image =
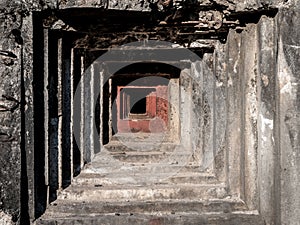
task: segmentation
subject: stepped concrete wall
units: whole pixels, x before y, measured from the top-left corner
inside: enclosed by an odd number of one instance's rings
[[[268,224],[298,224],[300,220],[299,174],[300,170],[300,90],[299,86],[300,78],[300,2],[296,0],[284,1],[255,0],[247,1],[236,0],[232,1],[221,0],[200,2],[204,6],[210,6],[213,2],[228,11],[237,13],[244,12],[258,11],[275,7],[278,11],[275,17],[262,16],[257,23],[249,23],[241,32],[233,29],[228,33],[227,41],[216,45],[215,54],[219,55],[217,65],[211,65],[209,56],[204,56],[204,60],[217,71],[226,71],[227,77],[220,75],[217,79],[218,88],[226,90],[226,97],[232,104],[228,106],[228,115],[226,139],[229,148],[235,149],[242,145],[255,151],[245,157],[246,163],[250,168],[254,158],[259,158],[260,164],[257,171],[250,171],[249,174],[244,174],[247,179],[245,189],[257,190],[245,197],[250,207],[258,208]],[[39,93],[33,94],[39,84],[34,82],[33,76],[36,72],[36,64],[42,62],[43,55],[34,56],[34,50],[33,43],[39,38],[39,34],[34,28],[37,22],[35,12],[51,13],[60,9],[90,7],[109,9],[136,10],[146,12],[154,10],[162,10],[167,7],[168,1],[131,1],[112,0],[98,1],[92,0],[80,1],[62,0],[28,1],[4,0],[0,2],[0,165],[0,224],[25,224],[25,221],[33,221],[35,217],[35,208],[39,207],[34,199],[46,197],[38,194],[40,190],[40,185],[34,181],[44,179],[34,174],[34,170],[43,169],[42,159],[34,160],[43,148],[35,137],[34,128],[34,109],[34,101],[38,102],[43,95]],[[236,136],[240,135],[236,129],[242,122],[245,126],[245,139],[241,140]],[[241,115],[240,103],[245,102],[245,115]],[[197,123],[197,111],[194,111],[191,120]],[[257,198],[261,199],[259,203],[250,201]],[[197,132],[197,127],[191,127],[192,131]],[[231,173],[231,179],[238,179]],[[197,88],[192,92],[197,96]],[[233,194],[237,190],[231,190]]]

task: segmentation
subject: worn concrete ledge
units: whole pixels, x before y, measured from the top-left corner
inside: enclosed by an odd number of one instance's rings
[[[77,216],[66,217],[57,219],[41,219],[37,221],[37,225],[55,225],[65,224],[63,225],[80,223],[81,224],[96,224],[109,225],[113,224],[118,225],[124,225],[128,224],[143,225],[147,224],[156,225],[182,225],[186,224],[193,225],[205,224],[214,225],[220,224],[227,225],[237,224],[250,225],[256,224],[257,225],[263,225],[264,223],[260,216],[259,216],[254,212],[250,212],[246,214],[240,212],[234,213],[209,214],[185,213],[179,213],[173,212],[169,214],[127,214],[121,214],[117,213],[112,215],[104,215],[106,216],[94,215],[93,217]]]

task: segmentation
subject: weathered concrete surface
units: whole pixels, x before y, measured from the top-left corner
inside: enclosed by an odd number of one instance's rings
[[[237,198],[225,197],[221,195],[225,191],[212,182],[209,186],[209,178],[205,179],[205,175],[197,173],[197,166],[192,167],[191,165],[180,169],[185,171],[170,176],[169,171],[165,171],[169,178],[161,181],[161,184],[147,183],[147,178],[144,183],[139,182],[138,176],[149,178],[155,174],[155,168],[162,173],[164,167],[160,168],[161,164],[152,164],[152,168],[145,169],[146,163],[134,166],[138,169],[135,172],[132,164],[123,163],[123,166],[113,167],[113,163],[106,160],[98,155],[74,181],[72,185],[60,193],[59,199],[52,203],[44,215],[37,220],[37,224],[70,224],[74,223],[93,224],[152,224],[154,220],[159,224],[217,224],[221,223],[230,224],[263,224],[263,221],[256,211],[247,211],[247,206]]]
[[[279,25],[278,50],[278,82],[279,108],[277,112],[278,114],[280,123],[278,129],[280,129],[280,159],[281,165],[280,169],[281,179],[281,220],[282,224],[298,224],[300,220],[300,182],[299,178],[300,164],[300,84],[300,29],[299,31],[300,21],[299,17],[300,13],[299,1],[295,1],[291,7],[287,8],[283,8],[280,12],[278,20]]]
[[[93,218],[84,216],[73,217],[65,218],[61,218],[55,219],[51,221],[45,220],[38,221],[38,224],[44,225],[57,224],[61,225],[62,224],[66,225],[70,224],[78,223],[86,225],[93,224],[100,224],[107,225],[114,224],[118,225],[125,224],[133,224],[142,225],[146,224],[155,225],[182,225],[186,224],[191,225],[196,225],[200,224],[207,225],[216,225],[220,224],[229,225],[235,224],[252,225],[252,224],[263,225],[264,223],[257,215],[249,213],[249,215],[239,214],[215,214],[202,215],[191,213],[181,213],[175,212],[175,215],[171,213],[167,214],[147,214],[149,215],[141,214],[130,213],[122,214],[117,213],[110,215],[98,215],[96,214]]]
[[[6,2],[0,4],[0,31],[1,35],[0,42],[0,168],[0,210],[13,216],[13,220],[17,222],[20,211],[20,180],[21,162],[20,147],[21,139],[20,135],[21,129],[21,114],[20,110],[21,94],[20,88],[21,78],[21,59],[22,61],[21,49],[22,41],[20,29],[22,22],[21,15],[17,12],[12,11],[14,7],[18,8],[21,5],[10,1],[11,7],[4,7]]]
[[[276,91],[276,79],[274,78],[276,74],[276,55],[277,47],[276,40],[277,38],[275,20],[267,17],[263,17],[258,26],[258,34],[259,38],[258,49],[258,56],[259,62],[257,70],[259,77],[257,83],[259,86],[258,90],[259,94],[258,94],[260,102],[258,109],[258,118],[257,122],[259,127],[258,132],[258,155],[260,165],[258,171],[260,175],[259,178],[259,184],[258,188],[261,201],[260,202],[260,209],[267,222],[270,223],[277,220],[275,210],[276,212],[276,201],[273,197],[279,184],[274,181],[276,167],[278,158],[274,156],[278,150],[276,147],[274,127],[278,121],[276,121],[276,114],[274,110],[276,107],[276,95],[272,94]]]
[[[86,225],[93,224],[100,224],[107,225],[114,224],[118,225],[125,224],[133,224],[142,225],[146,224],[155,225],[196,225],[200,224],[207,225],[217,225],[221,224],[228,225],[237,224],[250,225],[255,224],[259,225],[263,225],[264,223],[257,215],[249,213],[249,215],[239,214],[213,214],[203,215],[191,213],[181,213],[175,212],[175,216],[171,213],[167,214],[150,214],[150,215],[130,213],[122,214],[116,213],[112,215],[97,215],[97,214],[93,217],[80,216],[76,217],[62,218],[55,219],[50,221],[48,220],[44,220],[38,221],[38,224],[44,225],[57,224],[61,225],[62,224],[66,225],[70,224],[78,223]]]
[[[257,29],[256,25],[250,24],[242,34],[243,50],[243,55],[241,59],[244,63],[243,70],[244,75],[243,80],[244,86],[243,84],[244,91],[243,102],[245,109],[245,114],[243,115],[244,125],[244,135],[243,139],[245,152],[244,151],[245,169],[245,199],[251,209],[258,208],[258,197],[257,182],[260,175],[258,172],[258,165],[257,167],[258,159],[257,149],[258,135],[257,133],[258,129],[257,125],[258,115],[258,106],[259,104],[257,96],[258,94],[258,86],[257,82],[258,78],[257,67],[258,67],[257,62],[257,43]]]
[[[228,178],[228,182],[233,184],[228,191],[232,196],[246,200],[251,209],[257,209],[267,224],[297,224],[300,219],[299,160],[300,100],[299,86],[300,12],[299,1],[271,1],[267,0],[235,1],[215,0],[217,1],[201,1],[203,8],[208,7],[214,2],[232,12],[250,11],[271,7],[279,7],[279,12],[275,18],[263,17],[259,23],[247,26],[241,34],[231,29],[228,37],[227,44],[218,46],[216,52],[218,59],[215,63],[210,55],[203,56],[210,68],[217,67],[216,91],[225,92],[216,102],[222,102],[226,95],[226,143],[216,143],[228,151],[227,158],[229,165],[247,165],[228,169],[226,173],[221,169],[216,168],[222,176]],[[34,203],[34,194],[39,198],[40,192],[35,193],[36,189],[34,177],[34,137],[33,126],[34,120],[33,85],[33,22],[37,21],[32,15],[34,11],[73,7],[90,7],[144,11],[169,9],[168,1],[109,1],[12,1],[0,2],[0,85],[0,212],[0,223],[6,220],[11,221],[18,221],[20,210],[34,218],[34,207],[40,207],[39,212],[43,211],[45,206]],[[179,177],[174,178],[172,182],[199,182],[198,177]],[[194,92],[195,102],[193,117],[197,117],[201,115],[197,107],[198,96],[200,92],[200,87]],[[201,221],[209,221],[207,217],[190,216],[184,218],[192,224]],[[178,218],[151,219],[153,224],[176,222]],[[203,132],[197,125],[208,122],[193,118],[193,131]],[[198,147],[206,143],[201,142],[201,137],[194,140],[195,151],[199,151]],[[125,219],[130,223],[129,218],[107,216],[107,220],[117,221]],[[100,219],[88,219],[84,217],[87,223],[104,222]],[[230,216],[227,223],[237,223],[236,219]],[[180,9],[182,1],[176,1],[175,8]],[[213,115],[216,121],[222,121],[221,115]],[[196,64],[194,69],[196,73],[202,65]],[[26,104],[22,112],[21,104],[22,98]],[[42,175],[44,166],[36,168]],[[206,91],[210,93],[210,86],[205,86]],[[218,222],[227,224],[222,217]],[[21,157],[23,153],[22,163],[26,166],[21,168]],[[211,127],[206,123],[208,129],[217,129]],[[208,84],[205,78],[202,84]],[[207,107],[205,113],[211,113]],[[191,172],[190,168],[186,168],[186,172]],[[60,222],[69,223],[60,218]],[[96,181],[105,182],[102,178]],[[19,203],[23,198],[23,206]],[[239,151],[245,147],[246,151]],[[219,107],[219,112],[224,108]],[[25,93],[21,93],[23,87]],[[204,95],[202,100],[208,97]],[[39,181],[45,178],[39,177]]]

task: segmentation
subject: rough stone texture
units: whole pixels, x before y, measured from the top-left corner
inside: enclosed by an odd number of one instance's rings
[[[233,215],[222,214],[212,215],[186,214],[180,214],[182,213],[175,214],[171,212],[167,214],[154,215],[136,214],[125,214],[115,213],[115,215],[100,216],[98,215],[92,218],[90,217],[73,217],[65,219],[66,218],[58,218],[52,221],[39,221],[38,224],[44,225],[55,224],[72,225],[70,224],[78,223],[86,225],[91,224],[101,224],[105,225],[116,224],[133,224],[142,225],[146,224],[155,225],[196,225],[200,224],[207,225],[216,225],[220,224],[229,225],[236,224],[253,225],[251,224],[263,225],[264,223],[255,215],[241,215],[237,214]]]
[[[33,74],[33,21],[32,13],[23,19],[22,30],[22,36],[24,40],[23,51],[23,78],[22,76],[23,82],[21,88],[23,88],[23,98],[24,106],[22,137],[23,141],[22,145],[23,149],[21,149],[22,153],[22,171],[21,182],[22,188],[21,206],[25,208],[21,212],[21,220],[27,221],[29,217],[34,219],[34,171],[34,142],[33,119],[33,84],[32,80]]]
[[[300,128],[300,115],[299,111],[300,107],[300,89],[299,85],[300,79],[299,72],[300,66],[299,62],[300,50],[300,32],[298,28],[300,25],[300,21],[299,17],[300,13],[299,1],[295,1],[295,3],[288,8],[283,8],[280,12],[278,19],[279,28],[278,47],[278,76],[279,94],[279,108],[277,112],[279,117],[280,125],[280,159],[281,165],[280,169],[281,179],[281,218],[282,224],[297,224],[300,220],[300,200],[299,195],[300,191],[299,187],[300,155],[299,146],[300,148],[300,138],[299,134]]]
[[[300,220],[299,172],[300,168],[300,139],[299,135],[300,125],[300,92],[299,87],[300,53],[300,12],[299,1],[261,0],[235,1],[218,0],[208,1],[193,1],[193,6],[197,5],[204,10],[213,6],[219,8],[226,15],[237,12],[241,13],[264,10],[274,7],[279,9],[275,18],[263,16],[258,23],[248,24],[241,33],[233,29],[229,32],[226,44],[217,43],[214,54],[204,54],[202,62],[195,62],[186,72],[193,71],[203,86],[193,85],[187,81],[184,88],[193,94],[193,105],[184,105],[184,112],[188,114],[192,108],[191,119],[185,118],[186,127],[181,127],[184,134],[191,132],[198,135],[189,143],[196,156],[203,154],[202,149],[219,147],[215,166],[209,170],[215,169],[218,180],[232,184],[227,190],[212,190],[208,196],[223,196],[225,192],[227,197],[243,199],[250,210],[257,210],[262,217],[252,216],[221,215],[216,217],[192,215],[178,217],[172,213],[158,218],[150,218],[146,215],[133,219],[128,216],[108,215],[102,218],[88,218],[88,214],[82,216],[86,224],[120,222],[125,221],[129,224],[134,222],[142,224],[147,221],[151,224],[196,224],[200,222],[211,224],[235,224],[244,222],[244,224],[259,224],[262,218],[266,224],[298,224]],[[43,113],[35,103],[44,97],[42,88],[37,79],[44,71],[35,67],[42,62],[43,56],[33,52],[43,48],[43,31],[35,29],[41,25],[34,11],[54,12],[58,9],[93,7],[97,8],[151,12],[173,12],[171,6],[180,12],[182,8],[187,8],[192,12],[187,16],[191,21],[195,16],[184,1],[173,1],[173,6],[167,1],[116,1],[110,0],[96,1],[68,0],[56,1],[7,1],[0,2],[0,182],[0,224],[11,224],[17,221],[22,224],[28,223],[43,212],[47,203],[44,194],[48,184],[45,178],[43,159],[45,154],[34,133],[36,116]],[[210,178],[202,180],[192,176],[174,177],[172,182],[200,182],[208,183]],[[154,154],[146,157],[142,155],[125,157],[121,154],[114,157],[136,161],[137,157],[145,161],[162,157]],[[60,218],[39,222],[49,224],[55,220],[62,224],[74,223],[78,220],[70,208],[73,221]],[[53,24],[52,29],[72,30],[59,20]],[[108,45],[122,43],[114,35]],[[107,180],[84,177],[84,180],[103,182]],[[210,132],[215,134],[216,142],[209,142]],[[71,192],[76,200],[85,190],[79,189],[79,196]],[[204,77],[199,76],[202,67],[207,72]],[[221,132],[223,125],[227,128],[224,138]],[[217,95],[213,97],[216,104],[211,106],[213,91]],[[172,40],[171,32],[163,40]],[[214,83],[209,80],[211,76],[217,77]],[[195,162],[201,162],[202,157],[195,157]],[[192,205],[202,210],[199,202]],[[141,196],[150,191],[146,190],[139,192]],[[184,191],[193,195],[192,188]],[[213,156],[206,154],[206,162]],[[168,23],[169,16],[161,20]],[[75,204],[74,210],[80,210],[79,206]],[[174,20],[179,18],[171,14]],[[185,168],[186,172],[191,168]]]
[[[0,211],[0,224],[3,225],[12,225],[14,224],[10,215],[5,214],[4,212]]]
[[[160,1],[150,0],[147,1],[143,0],[138,0],[134,1],[126,0],[103,0],[99,1],[95,0],[79,0],[77,1],[73,0],[63,0],[58,3],[59,9],[71,7],[96,7],[110,9],[132,10],[141,11],[149,11],[153,9],[163,10],[164,8],[173,7],[180,8],[186,6],[186,0],[158,0]],[[221,7],[224,7],[229,10],[244,11],[258,9],[265,7],[275,7],[284,1],[278,0],[273,1],[267,0],[251,0],[247,1],[235,0],[231,1],[227,0],[198,0],[194,1],[189,1],[190,4],[200,5],[202,7],[210,7],[214,5],[217,5]]]
[[[4,8],[5,2],[0,5],[0,31],[1,35],[0,44],[0,163],[1,167],[0,174],[0,209],[13,216],[13,220],[16,221],[20,212],[20,177],[21,165],[20,146],[21,138],[20,134],[21,130],[21,114],[20,110],[21,96],[20,86],[21,78],[21,64],[22,58],[21,51],[22,39],[20,30],[22,22],[22,18],[19,12],[13,10],[14,8],[19,9],[20,3],[6,2],[7,7]]]
[[[275,167],[275,163],[278,159],[274,154],[278,149],[274,140],[275,135],[274,128],[275,124],[279,121],[276,121],[276,114],[274,110],[276,107],[276,96],[272,95],[276,89],[276,79],[273,78],[276,73],[276,58],[275,53],[277,48],[276,43],[277,34],[276,33],[275,22],[272,18],[263,17],[259,23],[258,34],[260,38],[258,46],[259,53],[258,56],[260,63],[258,67],[259,80],[257,81],[260,88],[259,90],[260,94],[260,103],[258,111],[258,124],[259,128],[258,133],[258,137],[262,137],[258,141],[258,155],[261,165],[259,171],[261,175],[259,179],[260,187],[258,187],[262,200],[260,203],[261,212],[265,215],[267,223],[271,223],[268,218],[276,217],[275,211],[276,205],[276,200],[272,197],[276,192],[276,188],[279,185],[274,181]]]

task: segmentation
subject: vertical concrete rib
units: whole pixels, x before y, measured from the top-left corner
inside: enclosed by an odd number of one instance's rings
[[[104,81],[103,82],[104,78],[104,73],[102,67],[100,72],[99,70],[100,81],[99,88],[100,88],[99,101],[100,106],[99,109],[100,109],[99,112],[100,116],[99,131],[99,136],[100,148],[103,144],[103,104],[104,106],[103,100],[104,102],[103,97],[103,95]]]
[[[245,182],[245,199],[248,206],[250,210],[258,209],[258,199],[257,172],[257,148],[258,138],[257,134],[258,116],[258,109],[259,103],[257,97],[258,84],[257,82],[258,78],[257,69],[257,32],[256,25],[248,25],[246,31],[244,32],[245,58],[244,70],[245,82],[245,131]]]
[[[227,71],[228,69],[227,78],[227,86],[226,84],[227,93],[226,102],[227,114],[226,121],[227,119],[226,128],[226,142],[228,158],[228,182],[230,185],[230,195],[237,197],[241,197],[241,171],[242,168],[241,163],[241,152],[243,148],[242,143],[242,135],[243,125],[241,121],[241,117],[243,116],[242,97],[241,83],[242,77],[241,70],[242,66],[241,57],[242,52],[241,49],[241,35],[236,33],[235,31],[230,31],[228,37],[228,44]]]
[[[246,106],[245,99],[245,89],[246,91],[245,84],[245,70],[244,66],[242,66],[241,67],[239,76],[241,77],[240,81],[241,95],[242,96],[240,100],[241,110],[240,118],[241,122],[241,138],[240,159],[240,198],[245,201],[245,137],[245,110]],[[241,61],[242,65],[246,64],[245,63],[245,55],[246,49],[245,45],[244,36],[245,35],[241,34],[241,45],[240,43],[241,49]]]
[[[95,89],[95,67],[93,63],[92,63],[90,67],[91,72],[90,81],[90,106],[90,122],[89,120],[90,126],[90,146],[89,161],[91,161],[93,159],[94,155],[94,137],[95,131],[94,127],[95,123],[95,98],[94,94],[96,90]]]
[[[216,106],[216,86],[218,81],[217,78],[222,75],[220,74],[223,72],[221,67],[221,71],[219,71],[218,70],[218,66],[217,64],[222,60],[221,56],[217,54],[217,51],[214,51],[214,56],[213,71],[213,75],[212,94],[212,100],[211,104],[212,108],[212,123],[211,125],[213,126],[212,133],[212,154],[213,159],[212,170],[215,171],[216,167],[215,163],[216,151],[216,142],[218,137],[216,135],[216,112],[217,107]]]
[[[279,45],[280,36],[279,15],[274,20],[274,42],[276,43],[274,51],[275,59],[275,66],[276,64],[275,71],[275,107],[274,130],[275,143],[274,154],[274,191],[274,213],[273,211],[274,218],[274,225],[281,225],[281,140],[280,142],[281,126],[280,128],[281,123],[280,118],[281,118],[280,109],[280,84],[279,71],[280,67],[278,63]]]
[[[85,94],[85,88],[84,75],[85,69],[84,56],[82,56],[80,57],[81,73],[81,83],[80,81],[81,87],[80,85],[81,101],[80,99],[81,104],[80,111],[81,109],[81,114],[80,119],[81,117],[80,126],[80,162],[81,168],[83,168],[84,162],[85,147],[84,136],[85,115],[85,97],[84,92]]]
[[[227,103],[229,96],[229,84],[228,80],[229,74],[229,54],[230,44],[228,41],[228,43],[225,47],[225,63],[226,65],[224,73],[224,77],[225,81],[224,80],[225,90],[225,97],[224,101],[226,102],[225,106],[226,118],[226,127],[224,127],[225,131],[224,137],[225,147],[225,159],[224,157],[225,165],[225,179],[226,185],[229,189],[230,185],[229,178],[229,166],[230,168],[229,159],[229,152],[227,136],[228,129],[227,131],[228,125],[227,127],[228,120],[229,116],[228,118],[229,111]]]
[[[44,80],[44,88],[43,92],[44,96],[44,138],[45,158],[45,184],[47,188],[47,198],[46,202],[48,205],[49,201],[49,159],[48,161],[49,155],[49,125],[49,105],[48,84],[49,73],[48,62],[49,62],[48,55],[48,37],[49,37],[48,33],[48,29],[44,29]]]
[[[109,133],[109,140],[111,140],[112,136],[112,109],[111,111],[112,107],[112,79],[110,79],[108,80],[109,88],[109,108],[108,106],[109,114],[109,119],[108,123]]]
[[[84,127],[83,134],[84,140],[83,138],[84,144],[84,162],[89,162],[91,159],[92,132],[91,119],[92,115],[91,108],[92,103],[91,102],[91,95],[92,89],[91,82],[92,68],[90,65],[86,70],[83,78],[84,80],[84,108],[83,108],[85,113],[84,118]]]
[[[274,31],[274,19],[272,18],[263,17],[257,27],[258,29],[258,43],[259,47],[258,68],[259,77],[258,82],[258,97],[260,100],[258,132],[258,137],[260,137],[258,141],[258,172],[259,196],[260,194],[259,203],[260,211],[268,224],[273,224],[274,218],[274,208],[276,204],[274,201],[274,189],[275,187],[274,182],[275,150],[274,135],[275,119],[276,97],[276,75],[276,67],[275,50],[276,43]]]
[[[58,110],[58,136],[58,157],[57,155],[58,161],[58,188],[61,189],[62,187],[62,149],[63,145],[62,136],[63,136],[62,131],[63,126],[62,125],[62,101],[63,103],[62,96],[62,38],[59,38],[58,41],[58,71],[57,86],[57,90]]]
[[[74,91],[75,75],[74,60],[75,62],[74,50],[75,49],[71,48],[70,65],[70,115],[71,113],[70,118],[70,176],[72,180],[74,173],[74,163],[73,159],[74,151],[73,126],[74,108],[74,103],[73,105],[74,99]]]
[[[227,72],[226,72],[228,68],[227,63],[227,50],[228,46],[220,43],[215,46],[219,50],[214,52],[214,58],[213,72],[214,70],[213,78],[211,78],[211,89],[210,93],[211,97],[208,96],[211,107],[210,112],[212,118],[211,121],[212,136],[211,145],[212,165],[212,169],[215,171],[216,175],[223,179],[224,183],[226,179],[226,169],[225,171],[226,163],[226,149],[224,145],[224,140],[226,125],[226,116],[227,112],[226,105],[226,96]],[[220,161],[224,161],[224,165],[221,165]]]
[[[33,39],[31,38],[21,46],[21,67],[22,71],[21,88],[22,93],[21,96],[21,110],[22,116],[21,137],[22,135],[21,144],[21,200],[21,207],[20,218],[25,224],[34,219],[35,196],[34,195],[35,186],[34,181],[34,168],[35,164],[34,157],[34,120],[33,109],[34,111],[33,102],[33,85],[32,81],[33,67],[33,56],[32,51],[28,51],[25,49],[33,49]],[[34,32],[33,22],[36,18],[36,14],[33,13],[22,19],[22,28],[21,33],[26,32],[30,34]]]

